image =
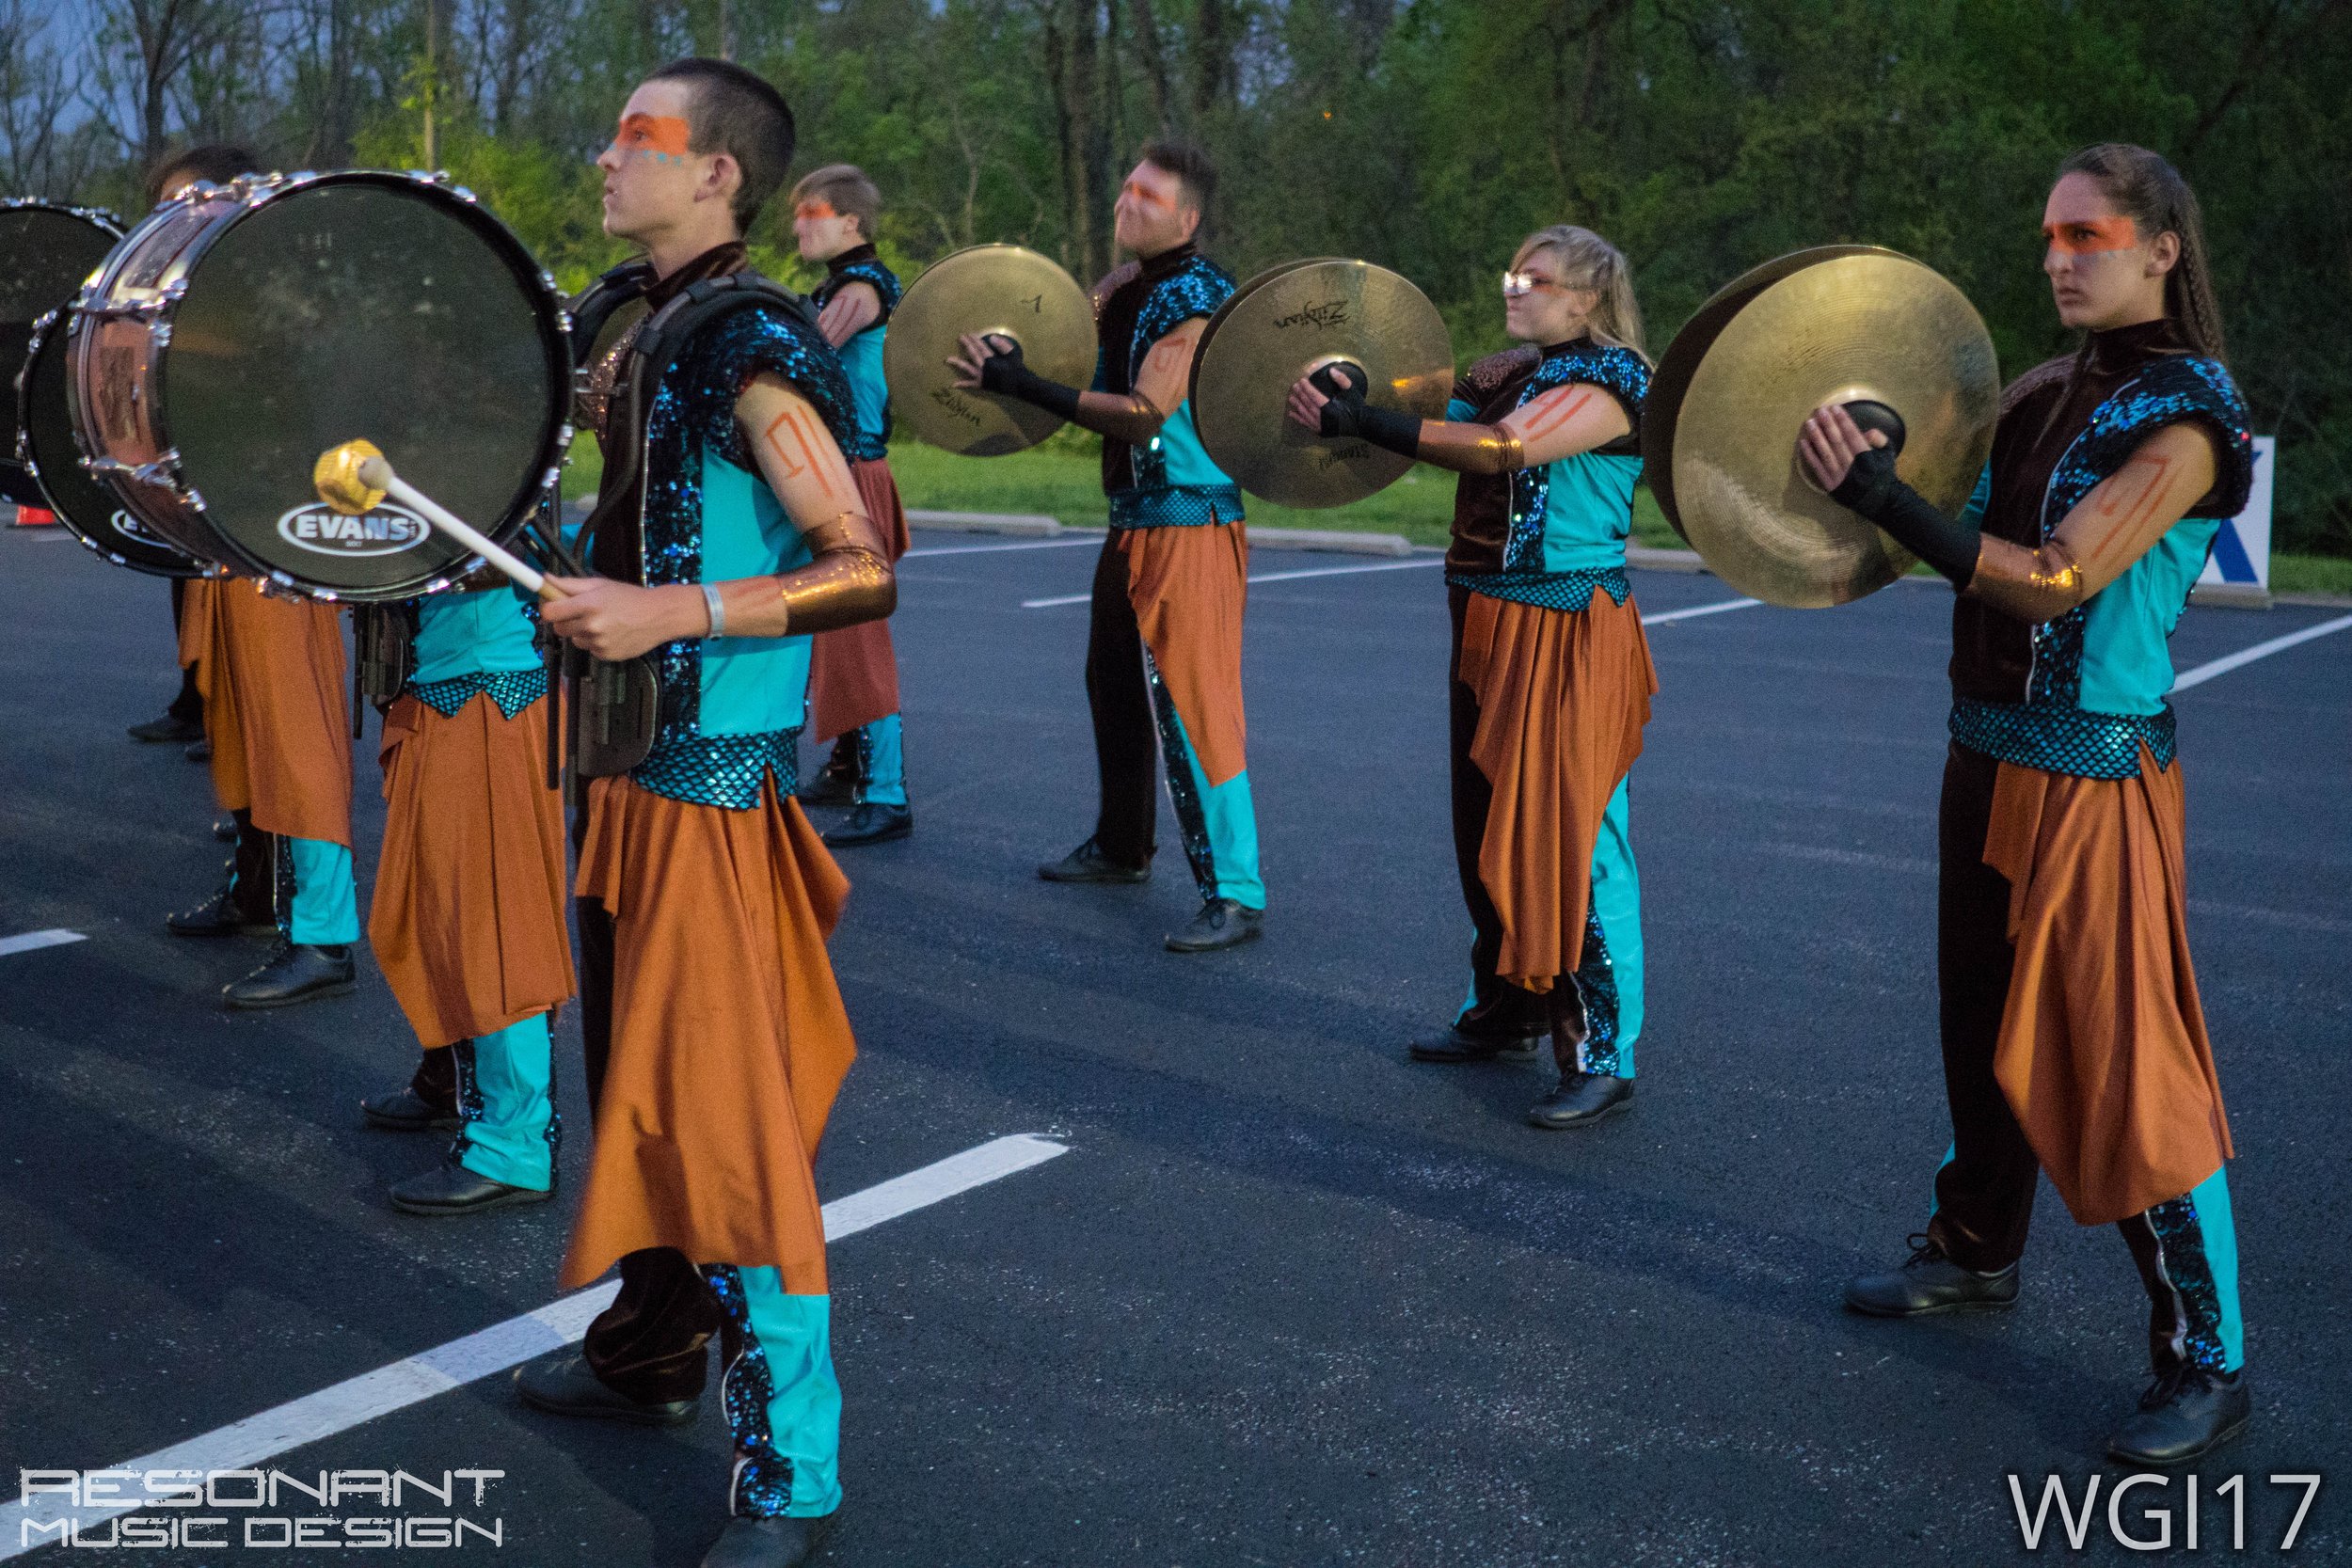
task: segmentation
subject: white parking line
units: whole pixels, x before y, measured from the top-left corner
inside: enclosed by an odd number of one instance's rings
[[[2307,641],[2352,627],[2352,616],[2344,616],[2274,639],[2197,667],[2177,676],[2171,690],[2176,694],[2262,658]]]
[[[0,939],[0,957],[84,941],[86,937],[83,933],[58,928],[51,928]]]
[[[1098,534],[1066,539],[1036,540],[985,545],[912,548],[902,555],[901,560],[941,556],[1061,548],[1101,545],[1103,539]]]
[[[574,1341],[618,1292],[617,1280],[570,1294],[540,1308],[210,1433],[110,1467],[122,1471],[174,1470],[216,1471],[251,1468],[277,1455],[345,1431]],[[1004,1136],[823,1206],[827,1242],[834,1242],[1068,1153],[1067,1146],[1038,1135]],[[74,1510],[62,1495],[43,1494],[0,1508],[0,1560],[58,1542],[57,1522],[75,1518],[85,1528],[135,1510],[133,1503],[112,1503]]]
[[[1741,597],[1729,600],[1709,603],[1641,617],[1642,624],[1646,626],[1724,612],[1759,605],[1761,601],[1752,597]]]

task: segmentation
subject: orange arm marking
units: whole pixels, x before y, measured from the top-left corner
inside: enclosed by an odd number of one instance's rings
[[[815,469],[827,495],[836,499],[848,499],[840,490],[832,472],[817,459],[819,449],[810,426],[810,416],[801,407],[788,407],[769,425],[763,437],[784,468],[787,479],[796,479]],[[789,450],[784,436],[779,435],[780,430],[789,436]]]
[[[1565,424],[1585,407],[1596,394],[1591,388],[1578,388],[1571,396],[1568,388],[1563,388],[1546,395],[1539,401],[1543,409],[1521,432],[1522,442],[1534,440]]]

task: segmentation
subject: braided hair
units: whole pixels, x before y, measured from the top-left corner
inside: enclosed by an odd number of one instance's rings
[[[2165,309],[2195,353],[2219,360],[2224,356],[2224,337],[2198,199],[2183,175],[2166,159],[2153,150],[2130,144],[2111,142],[2086,147],[2063,160],[2058,178],[2079,172],[2094,180],[2120,214],[2131,218],[2145,240],[2169,230],[2180,240],[2180,257],[2165,280]]]

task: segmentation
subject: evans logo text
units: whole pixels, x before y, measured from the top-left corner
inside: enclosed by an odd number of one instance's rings
[[[317,502],[289,510],[278,521],[278,531],[287,542],[302,549],[335,557],[380,556],[398,553],[422,542],[430,531],[427,522],[403,507],[385,501],[362,515],[345,515]]]

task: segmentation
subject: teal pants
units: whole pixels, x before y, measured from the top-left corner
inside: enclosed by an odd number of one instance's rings
[[[785,1293],[776,1268],[705,1265],[702,1272],[722,1308],[723,1398],[732,1430],[736,1459],[729,1513],[754,1516],[817,1516],[831,1513],[841,1504],[838,1461],[841,1397],[830,1353],[830,1296]]]
[[[466,1169],[508,1185],[544,1192],[552,1188],[555,1152],[560,1144],[561,1125],[551,1101],[552,1063],[548,1017],[543,1013],[501,1030],[453,1044],[461,1128],[452,1153]]]
[[[360,931],[352,850],[332,842],[292,839],[286,841],[293,870],[293,889],[286,928],[292,941],[301,944],[336,945],[358,942]]]
[[[856,800],[860,802],[904,807],[908,802],[904,768],[901,716],[894,713],[850,731],[844,740],[850,750]]]
[[[1168,786],[1188,860],[1203,900],[1226,898],[1261,911],[1266,904],[1248,769],[1212,787],[1148,647],[1142,655],[1164,756]]]

